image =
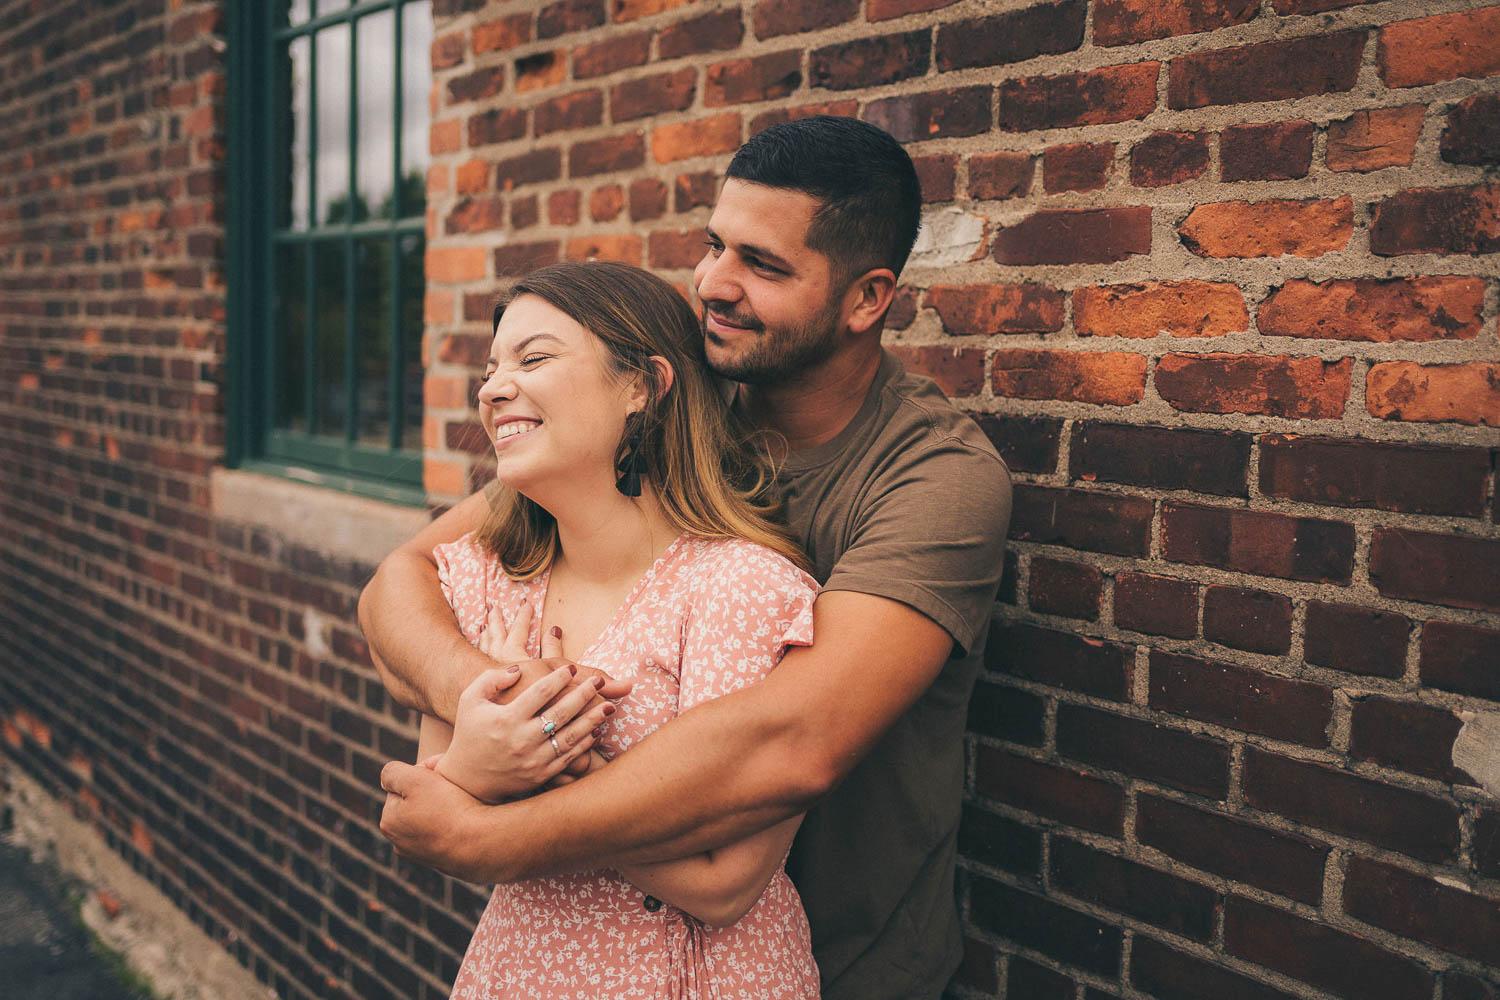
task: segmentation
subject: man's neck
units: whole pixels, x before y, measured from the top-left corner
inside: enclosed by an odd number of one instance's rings
[[[744,411],[757,427],[778,432],[792,452],[809,449],[830,441],[845,429],[861,409],[879,370],[882,353],[877,343],[870,347],[837,353],[811,371],[802,374],[794,381],[770,385],[740,385],[739,396]]]

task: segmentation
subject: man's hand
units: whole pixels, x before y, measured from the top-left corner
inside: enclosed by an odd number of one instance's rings
[[[381,772],[381,786],[388,793],[380,823],[381,832],[389,839],[401,856],[469,882],[482,882],[493,875],[497,858],[488,858],[482,869],[470,855],[475,842],[470,832],[476,824],[495,820],[495,811],[441,776],[430,765],[435,761],[429,760],[420,766],[391,761]]]

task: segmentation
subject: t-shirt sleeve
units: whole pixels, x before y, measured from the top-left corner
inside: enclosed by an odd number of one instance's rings
[[[987,626],[1003,569],[1005,540],[1011,511],[1011,486],[1008,472],[998,456],[957,439],[945,439],[912,454],[903,455],[883,471],[856,522],[850,544],[830,572],[824,591],[851,591],[889,598],[914,608],[944,628],[960,648],[968,651]]]
[[[679,680],[679,712],[762,680],[777,665],[788,648],[813,644],[813,606],[818,590],[815,580],[769,549],[747,544],[726,547],[703,575],[695,589],[684,631]]]
[[[444,598],[453,610],[461,631],[470,642],[475,642],[485,626],[490,605],[489,594],[489,567],[490,557],[470,532],[455,541],[437,545],[432,552],[437,566],[438,581]]]

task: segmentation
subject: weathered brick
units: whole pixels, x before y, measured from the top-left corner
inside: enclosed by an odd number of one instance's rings
[[[660,164],[702,156],[707,156],[734,151],[741,143],[741,116],[732,112],[695,120],[655,126],[651,133],[651,147],[653,159]]]
[[[1403,675],[1411,623],[1402,615],[1349,605],[1312,600],[1307,603],[1304,643],[1304,657],[1308,663],[1357,674],[1395,678]]]
[[[1313,357],[1276,357],[1213,353],[1205,354],[1170,354],[1159,359],[1154,382],[1160,396],[1176,409],[1194,412],[1225,413],[1250,413],[1298,419],[1335,419],[1342,416],[1350,385],[1351,361],[1347,358],[1332,362]]]
[[[1320,685],[1288,679],[1245,667],[1153,650],[1150,657],[1149,706],[1189,718],[1308,746],[1325,746],[1332,708],[1332,690]]]
[[[567,60],[563,51],[547,51],[535,53],[516,59],[514,64],[515,78],[515,89],[519,94],[558,85],[565,80],[567,72]]]
[[[985,380],[985,352],[983,348],[950,347],[945,345],[905,345],[893,344],[887,348],[899,359],[908,370],[931,377],[948,397],[974,396],[981,391]]]
[[[674,182],[674,211],[681,213],[701,206],[712,206],[716,199],[719,181],[718,173],[712,171],[677,175]]]
[[[1443,160],[1451,163],[1492,166],[1500,163],[1500,93],[1474,94],[1460,103],[1450,112],[1440,140],[1440,153]]]
[[[499,277],[523,275],[535,269],[558,261],[560,253],[560,246],[556,239],[525,243],[503,245],[495,249],[493,254],[495,275]]]
[[[485,255],[483,247],[437,247],[429,246],[426,251],[425,268],[427,278],[438,283],[459,283],[476,280],[486,276]]]
[[[1425,106],[1413,106],[1361,111],[1346,119],[1330,123],[1328,130],[1326,160],[1329,170],[1367,172],[1389,167],[1410,165],[1425,113]]]
[[[1500,252],[1500,183],[1486,185],[1401,191],[1375,204],[1372,210],[1369,236],[1372,253],[1383,256],[1417,253],[1481,254]]]
[[[808,4],[793,0],[758,0],[752,11],[751,24],[756,37],[762,39],[826,28],[849,21],[858,13],[859,0],[830,0],[815,4]]]
[[[603,137],[576,143],[570,148],[568,156],[569,176],[576,178],[639,167],[644,160],[644,140],[640,132]]]
[[[862,116],[867,121],[880,127],[902,142],[913,142],[939,138],[952,138],[975,135],[986,131],[991,127],[990,87],[980,86],[889,97],[874,101],[867,105]]]
[[[939,154],[913,158],[913,165],[916,171],[921,188],[923,205],[927,205],[952,201],[956,193],[958,154]]]
[[[998,263],[1016,265],[1091,263],[1108,263],[1151,252],[1151,209],[1147,207],[1117,207],[1092,209],[1056,209],[1039,211],[1012,225],[1001,228],[994,240],[994,256]]]
[[[1211,566],[1252,574],[1306,581],[1348,583],[1352,572],[1355,541],[1355,530],[1349,524],[1312,518],[1293,517],[1275,513],[1203,506],[1166,500],[1162,509],[1162,555],[1170,561]]]
[[[1494,570],[1500,563],[1500,540],[1459,535],[1449,535],[1377,526],[1372,536],[1370,556],[1370,580],[1383,596],[1489,611],[1500,611],[1500,574]]]
[[[1247,330],[1248,313],[1238,287],[1229,283],[1185,280],[1080,288],[1073,293],[1074,326],[1081,336],[1153,337],[1163,333],[1180,337],[1212,337]]]
[[[652,267],[671,269],[687,269],[695,267],[701,260],[706,252],[702,231],[697,229],[652,232],[648,237],[649,259]]]
[[[1064,837],[1055,837],[1051,845],[1051,886],[1075,897],[1135,918],[1191,939],[1206,942],[1212,937],[1219,897],[1211,888],[1176,877],[1162,871],[1100,851]]]
[[[461,195],[471,195],[478,194],[489,189],[491,185],[489,173],[490,165],[487,161],[475,158],[457,166],[454,171],[454,191]]]
[[[1031,76],[1002,81],[999,94],[999,127],[1006,131],[1019,132],[1084,125],[1106,124],[1143,118],[1155,108],[1160,64],[1154,61],[1106,67],[1092,71],[1049,76]]]
[[[613,22],[623,22],[638,19],[671,10],[694,1],[692,0],[611,0],[610,8]]]
[[[1368,507],[1410,513],[1440,514],[1482,516],[1489,456],[1483,449],[1442,447],[1304,437],[1293,435],[1269,435],[1261,439],[1260,486],[1265,495],[1344,507]]]
[[[505,71],[503,66],[482,68],[450,79],[447,84],[448,104],[456,104],[474,101],[494,96],[504,91]]]
[[[1207,171],[1209,160],[1208,140],[1206,134],[1199,132],[1173,132],[1164,131],[1153,133],[1137,143],[1130,151],[1130,183],[1143,187],[1158,187],[1181,183],[1197,178]]]
[[[795,49],[755,57],[731,60],[710,65],[706,73],[703,98],[705,106],[714,107],[786,97],[802,84],[801,53]]]
[[[1379,61],[1382,79],[1389,87],[1412,87],[1464,77],[1484,77],[1500,74],[1500,50],[1484,41],[1500,35],[1500,6],[1396,22],[1382,27],[1379,37]]]
[[[1205,639],[1235,648],[1265,654],[1284,654],[1290,649],[1292,608],[1290,597],[1247,588],[1224,586],[1209,586],[1204,597],[1203,632]]]
[[[1035,1000],[1074,1000],[1077,988],[1073,980],[1061,973],[1025,959],[1017,955],[1008,957],[1007,968],[1007,995],[1025,997]]]
[[[1110,405],[1129,405],[1140,401],[1144,396],[1145,358],[1138,354],[1017,349],[996,351],[992,360],[993,392],[1002,396],[1031,399],[1054,399]]]
[[[967,720],[967,729],[973,732],[1028,746],[1040,746],[1044,738],[1045,704],[1039,696],[1012,687],[981,680],[976,683],[970,702]]]
[[[1198,869],[1316,906],[1321,897],[1324,869],[1330,850],[1303,837],[1280,832],[1153,795],[1139,796],[1135,824],[1138,841]]]
[[[1034,611],[1087,620],[1097,620],[1103,579],[1101,571],[1094,567],[1074,562],[1037,557],[1032,560],[1028,588],[1028,604]]]
[[[609,184],[596,189],[589,194],[589,215],[595,221],[611,221],[619,216],[624,209],[625,199],[623,188],[617,184]]]
[[[1237,125],[1224,129],[1220,136],[1221,179],[1227,182],[1250,180],[1280,180],[1306,177],[1311,165],[1315,129],[1312,123],[1304,119],[1272,123]]]
[[[744,34],[742,18],[738,7],[713,12],[665,26],[658,34],[658,53],[660,59],[665,60],[714,51],[734,49],[740,45]]]
[[[1482,279],[1456,276],[1332,280],[1323,282],[1295,279],[1272,291],[1257,312],[1262,335],[1382,342],[1400,340],[1470,339],[1478,335],[1481,326],[1485,283]]]
[[[1029,192],[1034,170],[1034,158],[1028,153],[996,152],[992,153],[976,153],[969,157],[968,165],[969,169],[968,192],[970,198],[978,200],[998,200],[1025,196]]]
[[[1272,0],[1273,9],[1282,16],[1290,15],[1318,13],[1377,2],[1377,0]]]
[[[1063,294],[1055,289],[1037,283],[959,286],[940,285],[929,288],[924,297],[924,304],[938,313],[945,331],[956,336],[987,336],[1006,333],[1049,332],[1061,329],[1064,316]]]
[[[1461,725],[1459,718],[1450,711],[1417,703],[1376,697],[1364,697],[1354,700],[1350,740],[1350,756],[1357,759],[1376,762],[1384,766],[1450,783],[1473,784],[1464,772],[1453,765],[1451,751]]]
[[[1445,365],[1395,361],[1377,363],[1371,366],[1366,379],[1366,402],[1368,412],[1383,419],[1434,422],[1454,422],[1472,425],[1500,426],[1500,363],[1478,362]]]
[[[980,876],[971,881],[971,918],[977,927],[1039,952],[1062,963],[1099,975],[1113,978],[1119,974],[1122,955],[1122,933],[1119,928],[1040,896]]]
[[[1500,701],[1500,636],[1500,631],[1453,622],[1431,621],[1425,624],[1420,643],[1419,671],[1423,684],[1449,691]]]
[[[1493,967],[1500,966],[1500,902],[1492,894],[1457,888],[1373,859],[1355,857],[1350,860],[1344,888],[1344,909],[1351,915],[1367,923]]]
[[[536,34],[539,39],[545,39],[572,32],[585,30],[605,24],[606,14],[603,0],[556,0],[537,11]]]
[[[1117,772],[1216,799],[1227,796],[1229,779],[1229,747],[1220,741],[1085,706],[1059,702],[1057,713],[1057,748],[1059,755],[1100,769]]]
[[[1190,581],[1135,572],[1121,572],[1116,579],[1113,598],[1114,618],[1117,626],[1135,631],[1179,638],[1191,638],[1198,633],[1198,586]]]
[[[1010,469],[1019,472],[1052,472],[1057,467],[1062,422],[1059,418],[977,413],[972,415]]]
[[[449,69],[462,63],[467,43],[465,35],[462,31],[446,34],[435,39],[430,48],[429,59],[431,68],[435,70]]]
[[[618,123],[673,111],[684,110],[692,104],[695,95],[697,74],[695,68],[688,66],[677,70],[637,78],[617,84],[610,91],[611,118]]]
[[[986,668],[1035,682],[1121,702],[1127,695],[1132,651],[1129,647],[1026,624],[992,625],[985,657]]]
[[[980,794],[1016,808],[1072,826],[1107,835],[1117,835],[1122,831],[1124,799],[1123,789],[1111,782],[1071,769],[1037,761],[993,747],[982,745],[976,748],[975,788]]]
[[[535,134],[539,137],[552,132],[584,128],[600,124],[603,120],[604,100],[602,90],[592,89],[559,96],[544,102],[536,107],[533,112]]]
[[[1292,995],[1235,972],[1171,948],[1143,935],[1135,935],[1133,942],[1130,963],[1130,980],[1136,987],[1161,1000],[1200,1000],[1204,997],[1213,997],[1217,1000],[1293,1000]]]
[[[641,266],[643,259],[642,238],[633,234],[599,234],[592,236],[575,237],[567,241],[564,252],[565,258],[571,260],[609,260]]]
[[[1092,491],[1062,489],[1021,484],[1014,489],[1011,537],[1019,540],[1062,545],[1066,547],[1122,555],[1144,556],[1148,551],[1153,505],[1149,499]]]
[[[504,108],[480,112],[469,117],[466,124],[467,128],[468,145],[472,147],[518,139],[525,134],[527,122],[526,112],[518,109]]]
[[[532,15],[528,12],[507,15],[492,20],[475,23],[471,33],[471,42],[475,56],[510,49],[530,41],[532,36]]]
[[[1428,1000],[1433,990],[1433,976],[1423,965],[1385,950],[1358,937],[1251,900],[1232,897],[1226,902],[1224,929],[1225,948],[1231,955],[1282,973],[1351,1000],[1380,997],[1384,1000]]]
[[[589,79],[614,73],[620,70],[645,64],[649,57],[652,31],[641,31],[579,46],[572,51],[573,77],[577,80]]]
[[[631,182],[628,191],[629,216],[632,221],[640,221],[660,218],[667,211],[668,197],[668,188],[663,182],[654,178],[639,178]]]
[[[995,993],[999,987],[999,981],[997,973],[997,955],[993,946],[970,937],[964,939],[964,955],[953,981],[956,984],[991,994]]]
[[[1086,7],[1082,0],[1057,0],[991,16],[954,21],[940,25],[936,34],[936,57],[938,69],[943,72],[974,67],[999,65],[1024,61],[1041,55],[1058,54],[1075,50],[1082,44]]]
[[[1255,808],[1275,813],[1290,819],[1428,861],[1441,862],[1452,858],[1458,847],[1458,813],[1453,804],[1430,796],[1325,767],[1283,757],[1255,748],[1246,748],[1243,782],[1246,802]]]
[[[1174,109],[1282,100],[1351,90],[1355,84],[1365,43],[1365,32],[1352,30],[1224,49],[1196,52],[1173,59],[1169,65],[1168,106]]]
[[[449,234],[482,232],[500,228],[504,223],[504,204],[501,198],[464,198],[457,201],[444,220],[444,231]]]
[[[853,99],[846,99],[808,104],[787,108],[776,108],[759,113],[751,121],[749,134],[753,135],[774,125],[820,115],[826,115],[836,117],[855,117],[860,103]]]
[[[1255,17],[1259,6],[1254,0],[1110,0],[1098,0],[1094,15],[1094,43],[1103,46],[1122,45],[1179,35],[1208,31],[1246,22]]]
[[[507,191],[519,186],[554,180],[561,176],[562,163],[561,152],[555,148],[541,148],[497,162],[495,166],[495,183],[498,190]]]
[[[576,224],[580,216],[581,196],[577,190],[559,190],[548,195],[547,208],[549,222],[555,225],[569,226]]]
[[[1111,143],[1075,143],[1046,148],[1043,154],[1043,177],[1045,190],[1049,193],[1096,190],[1106,185],[1114,157],[1115,146]]]
[[[1351,197],[1345,196],[1329,200],[1281,200],[1261,202],[1227,202],[1203,204],[1195,207],[1178,227],[1180,238],[1188,249],[1199,256],[1241,258],[1290,255],[1301,257],[1315,257],[1342,249],[1347,245],[1353,232],[1353,207]]]
[[[1182,489],[1227,496],[1247,496],[1246,475],[1251,440],[1247,434],[1182,428],[1174,429],[1081,421],[1075,424],[1070,450],[1070,472],[1071,478],[1155,487],[1159,489]]]

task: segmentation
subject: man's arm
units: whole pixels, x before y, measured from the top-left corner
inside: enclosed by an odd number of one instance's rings
[[[934,681],[953,648],[950,634],[922,613],[898,601],[854,592],[837,591],[820,594],[814,608],[814,646],[791,650],[766,680],[697,706],[666,725],[599,772],[543,795],[499,806],[486,806],[427,770],[392,762],[381,777],[389,796],[381,827],[402,854],[472,882],[500,882],[610,864],[660,861],[723,847],[800,813],[829,791]]]

